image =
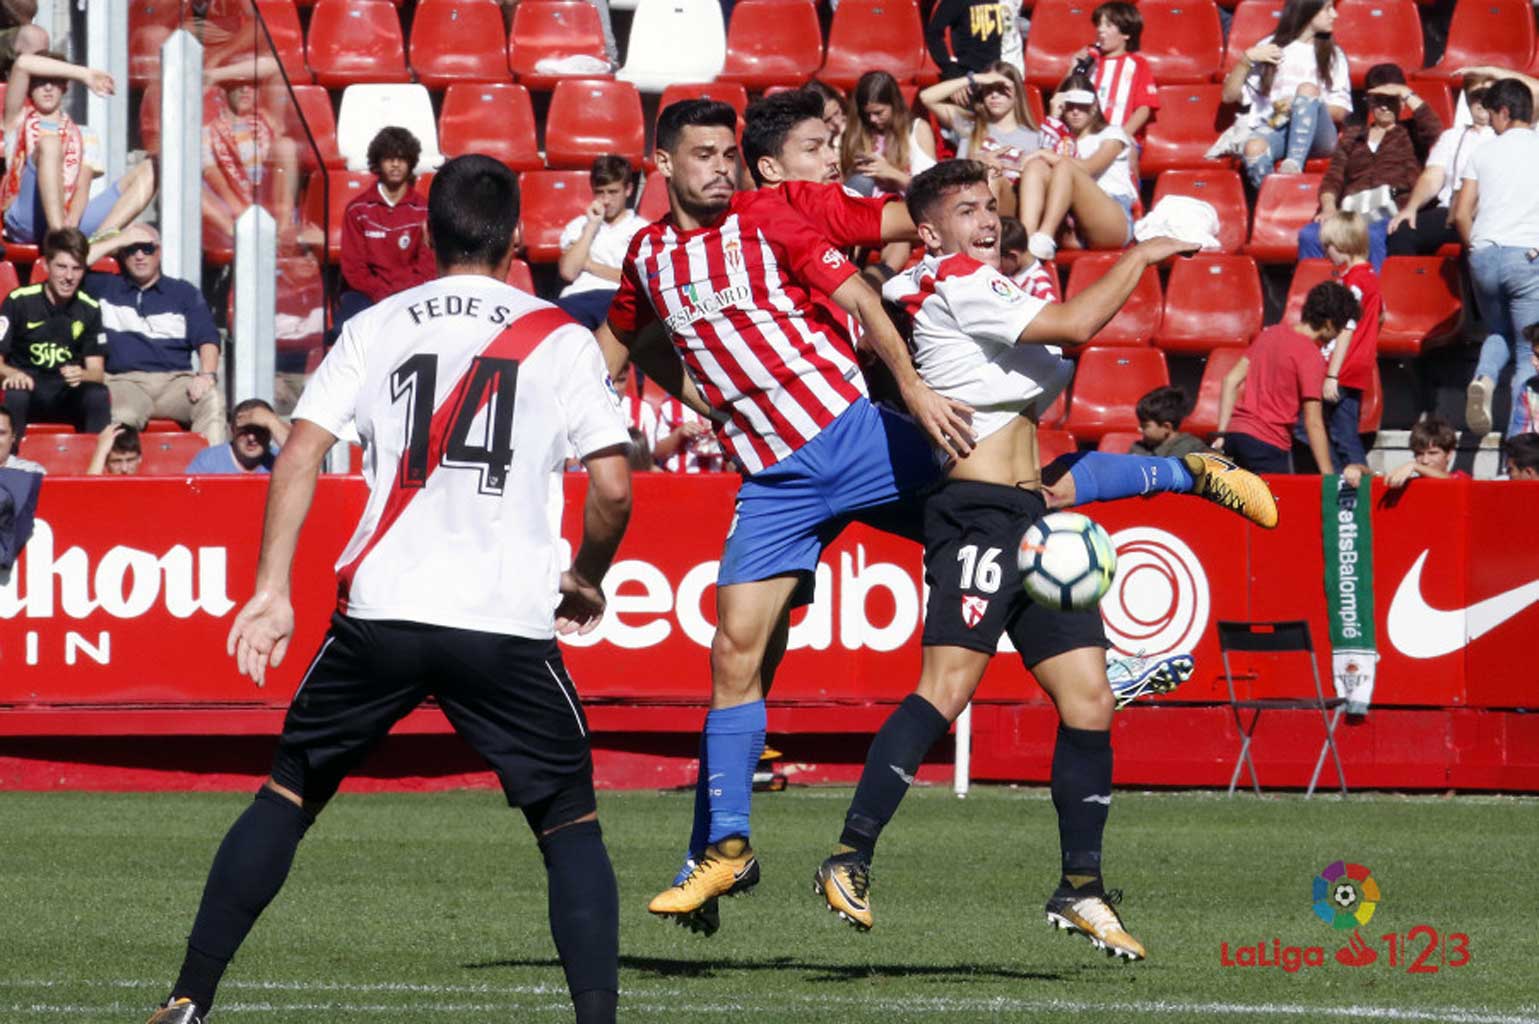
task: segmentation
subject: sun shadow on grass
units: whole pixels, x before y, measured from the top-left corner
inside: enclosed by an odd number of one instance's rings
[[[709,958],[696,960],[622,955],[619,962],[622,969],[663,978],[712,978],[737,972],[785,971],[804,972],[801,980],[813,982],[847,982],[878,978],[929,978],[957,980],[978,979],[1055,982],[1066,980],[1068,975],[1059,971],[1030,971],[991,965],[965,964],[845,964],[813,963],[782,956],[750,960]],[[540,959],[509,959],[463,964],[469,970],[509,968],[551,968],[560,966],[556,958]]]

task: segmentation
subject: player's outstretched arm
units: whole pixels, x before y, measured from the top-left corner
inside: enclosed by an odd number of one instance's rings
[[[1128,250],[1102,278],[1068,301],[1048,305],[1035,316],[1020,335],[1018,342],[1075,346],[1086,344],[1116,315],[1136,287],[1145,270],[1172,256],[1196,252],[1200,245],[1170,238],[1156,238],[1141,243]]]
[[[878,293],[858,275],[849,278],[832,293],[831,298],[846,312],[859,318],[864,330],[862,344],[870,346],[892,375],[906,406],[937,447],[958,458],[967,456],[974,446],[975,436],[970,424],[972,409],[963,403],[944,398],[928,387],[919,376],[906,345],[884,310]]]
[[[907,206],[902,202],[893,201],[886,204],[882,209],[881,240],[885,243],[919,243],[918,232]]]
[[[267,665],[278,666],[284,658],[293,629],[294,619],[290,596],[290,573],[298,537],[313,498],[316,482],[323,460],[338,438],[309,420],[296,420],[272,468],[254,594],[237,615],[227,639],[227,653],[235,657],[238,670],[262,687]]]
[[[602,617],[606,601],[600,586],[627,527],[631,505],[630,471],[626,448],[615,446],[587,455],[583,460],[588,476],[588,489],[585,507],[583,536],[570,570],[563,574],[560,582],[561,600],[556,613],[556,628],[562,634],[592,632]]]
[[[606,321],[596,331],[607,369],[612,377],[617,377],[629,361],[633,362],[650,379],[695,412],[709,419],[716,419],[717,415],[701,394],[685,370],[664,329],[645,329],[637,334],[619,331]]]

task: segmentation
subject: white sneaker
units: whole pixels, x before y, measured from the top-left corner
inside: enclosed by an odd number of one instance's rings
[[[1492,428],[1492,414],[1493,382],[1488,378],[1477,376],[1468,384],[1465,414],[1466,423],[1470,431],[1482,436],[1490,432]]]
[[[1037,232],[1030,235],[1028,239],[1028,251],[1037,258],[1045,262],[1055,258],[1057,247],[1056,243],[1052,237],[1042,232]]]

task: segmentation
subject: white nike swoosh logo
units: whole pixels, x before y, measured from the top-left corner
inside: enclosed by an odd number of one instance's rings
[[[1387,627],[1390,641],[1401,653],[1416,659],[1432,659],[1456,652],[1539,601],[1539,578],[1459,610],[1441,610],[1432,608],[1422,596],[1421,576],[1430,548],[1419,556],[1397,589],[1388,612]]]
[[[1110,795],[1090,795],[1082,799],[1082,802],[1091,803],[1096,803],[1109,806],[1112,799]]]

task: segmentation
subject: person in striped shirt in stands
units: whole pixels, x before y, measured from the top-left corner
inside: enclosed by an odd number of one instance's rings
[[[1107,123],[1122,129],[1141,145],[1145,128],[1159,108],[1157,85],[1147,60],[1138,54],[1143,22],[1137,7],[1121,0],[1110,0],[1096,7],[1090,18],[1096,30],[1096,44],[1077,53],[1078,61],[1091,61],[1091,73],[1101,108]]]

